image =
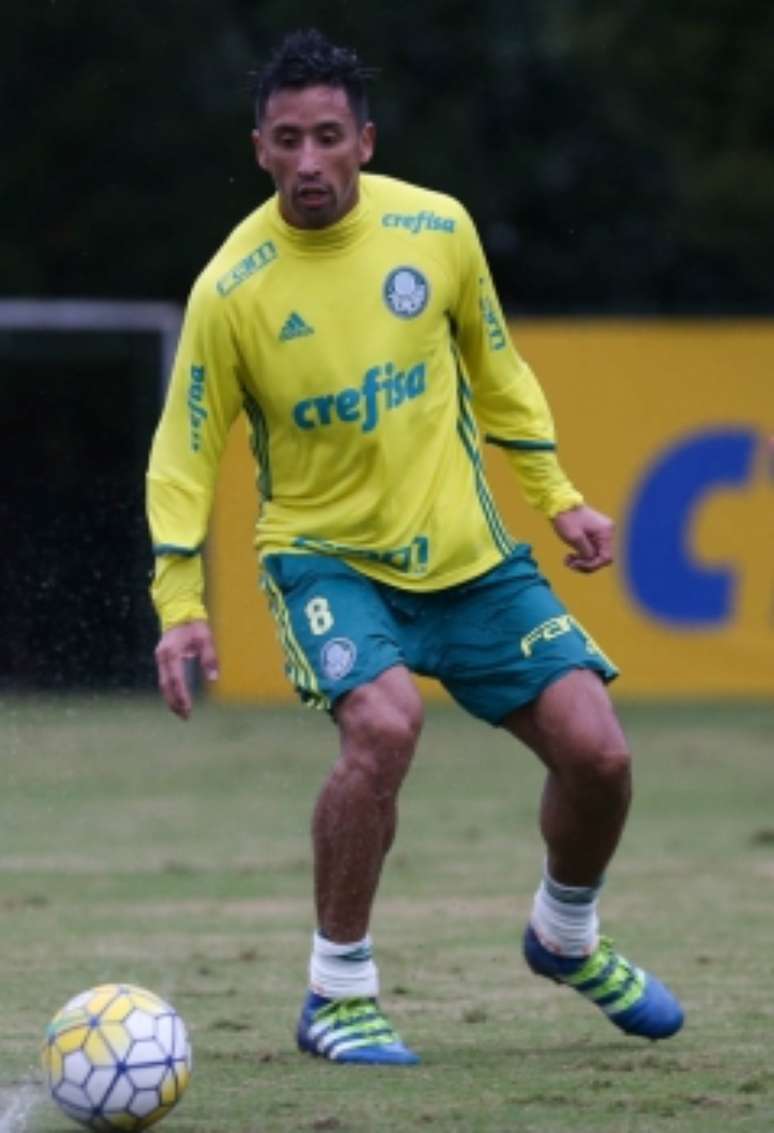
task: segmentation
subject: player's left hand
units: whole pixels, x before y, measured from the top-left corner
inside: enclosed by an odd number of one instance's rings
[[[572,552],[565,557],[565,565],[569,568],[582,573],[591,573],[612,563],[614,558],[613,551],[614,522],[609,518],[584,504],[558,514],[552,520],[554,529],[559,537],[572,548]]]

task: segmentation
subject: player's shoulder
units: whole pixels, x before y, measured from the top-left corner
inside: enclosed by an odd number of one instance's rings
[[[471,222],[467,211],[460,201],[447,193],[391,177],[373,174],[362,174],[363,183],[377,213],[380,226],[387,230],[404,231],[411,234],[431,233],[454,235]]]
[[[207,304],[230,298],[242,284],[258,275],[278,257],[269,219],[270,202],[266,201],[235,226],[201,271],[194,284],[192,294],[202,303]]]

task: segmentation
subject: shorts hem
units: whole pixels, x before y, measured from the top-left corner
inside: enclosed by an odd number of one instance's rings
[[[404,660],[393,660],[385,664],[374,672],[352,683],[346,683],[346,687],[327,696],[328,704],[326,711],[333,717],[335,708],[340,700],[351,692],[366,685],[371,684],[386,672],[395,667],[402,667],[414,675]]]
[[[532,690],[506,710],[504,714],[493,720],[483,716],[479,717],[497,728],[503,727],[506,719],[512,712],[533,702],[548,688],[570,672],[587,670],[596,673],[606,686],[619,676],[618,670],[602,664],[592,662],[586,663],[574,662],[552,672],[536,691]]]

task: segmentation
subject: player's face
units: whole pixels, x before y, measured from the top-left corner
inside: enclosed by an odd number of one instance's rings
[[[357,203],[359,170],[372,156],[374,141],[374,128],[371,122],[359,127],[343,88],[318,85],[299,89],[279,89],[268,100],[260,129],[252,132],[258,164],[272,176],[278,193],[281,213],[287,222],[299,228],[322,228],[337,222]]]

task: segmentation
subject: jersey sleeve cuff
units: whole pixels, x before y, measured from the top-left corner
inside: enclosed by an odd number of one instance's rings
[[[549,518],[583,504],[583,497],[566,476],[557,458],[555,451],[506,447],[504,451],[519,480],[525,498],[530,505]]]
[[[204,602],[204,575],[201,554],[186,555],[178,553],[163,553],[156,558],[156,566],[150,594],[162,628],[166,630],[176,625],[196,620],[207,620],[207,614]]]

